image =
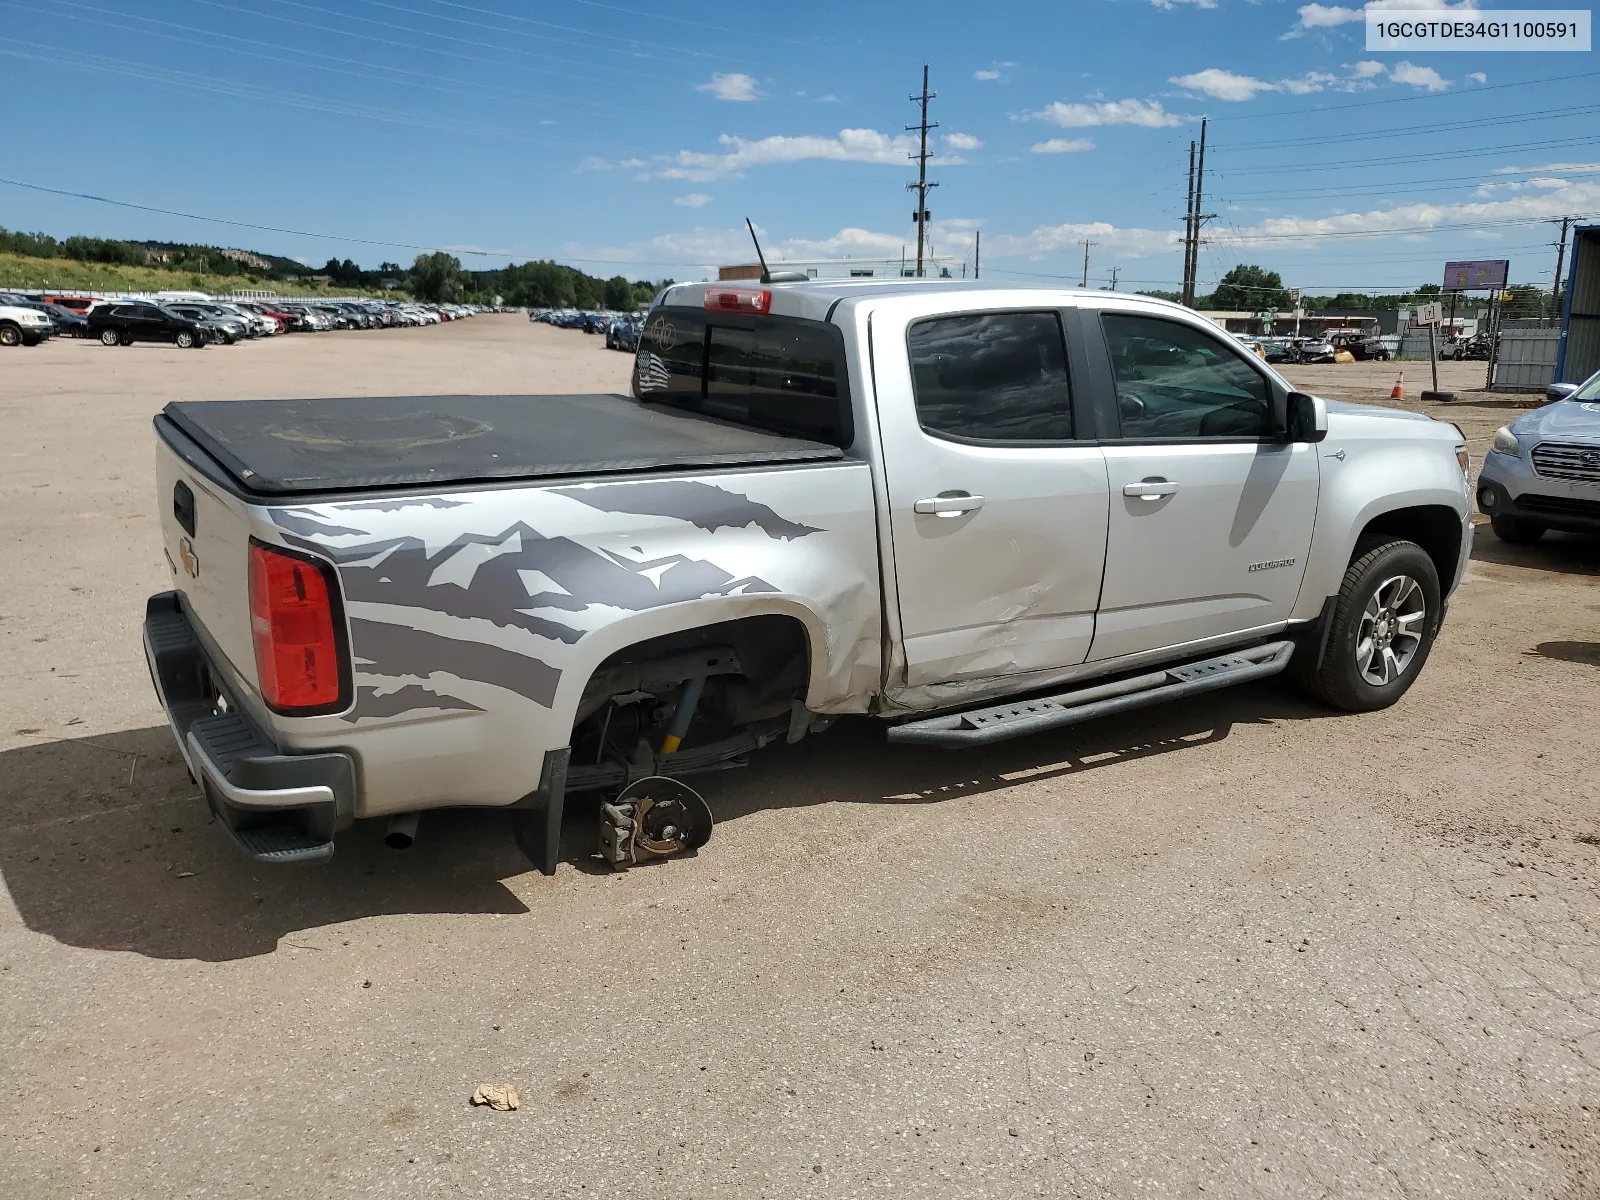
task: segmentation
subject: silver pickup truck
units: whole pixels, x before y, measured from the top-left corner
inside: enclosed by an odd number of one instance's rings
[[[159,498],[172,590],[150,598],[143,637],[154,680],[181,750],[219,821],[247,853],[274,863],[325,859],[352,820],[385,817],[403,844],[423,809],[466,806],[509,809],[519,842],[542,871],[554,871],[568,796],[600,812],[599,853],[618,864],[703,843],[710,816],[683,777],[740,763],[762,745],[818,733],[843,713],[881,717],[889,740],[961,748],[1287,671],[1313,696],[1344,711],[1393,704],[1420,673],[1471,548],[1466,448],[1456,428],[1404,411],[1336,405],[1299,392],[1195,312],[1157,300],[1108,293],[957,282],[686,284],[666,288],[647,313],[630,396],[466,396],[173,403],[157,418]]]

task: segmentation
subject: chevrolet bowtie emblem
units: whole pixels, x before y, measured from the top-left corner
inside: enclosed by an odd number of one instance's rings
[[[182,537],[179,543],[179,556],[185,573],[192,578],[198,578],[200,571],[200,562],[191,540],[187,537]]]

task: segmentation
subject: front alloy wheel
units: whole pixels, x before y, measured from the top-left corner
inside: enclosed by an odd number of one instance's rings
[[[0,346],[11,347],[17,346],[22,340],[20,329],[16,326],[9,324],[0,324]]]
[[[103,330],[100,335],[99,339],[102,345],[109,347],[116,347],[120,341],[120,335],[118,331],[114,329],[109,328]]]
[[[1357,666],[1366,681],[1376,687],[1382,687],[1394,681],[1408,670],[1422,644],[1422,632],[1426,624],[1427,608],[1421,585],[1408,575],[1397,575],[1381,583],[1364,609],[1358,629],[1355,651]]]
[[[195,338],[192,332],[185,330],[179,330],[175,337],[175,343],[178,348],[187,349],[192,348],[195,343]]]
[[[1392,705],[1405,694],[1424,666],[1436,635],[1442,611],[1442,597],[1438,571],[1430,555],[1414,542],[1397,538],[1363,546],[1349,566],[1331,612],[1325,638],[1309,637],[1298,647],[1290,669],[1301,688],[1328,705],[1350,712],[1372,711]]]

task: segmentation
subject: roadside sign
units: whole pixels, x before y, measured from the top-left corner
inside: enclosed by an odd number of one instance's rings
[[[1506,287],[1509,274],[1509,260],[1466,260],[1447,262],[1445,266],[1443,289],[1448,292],[1502,289]]]
[[[1419,306],[1417,310],[1417,325],[1437,325],[1442,321],[1443,317],[1440,303],[1428,303]]]

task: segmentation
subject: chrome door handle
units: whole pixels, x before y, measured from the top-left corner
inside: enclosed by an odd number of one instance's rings
[[[951,518],[981,509],[985,503],[985,497],[961,493],[955,493],[917,500],[914,505],[915,513],[925,515],[935,515],[946,518]]]
[[[1122,490],[1125,497],[1147,500],[1157,500],[1174,494],[1180,489],[1178,484],[1159,478],[1152,478],[1135,483],[1125,484]]]

